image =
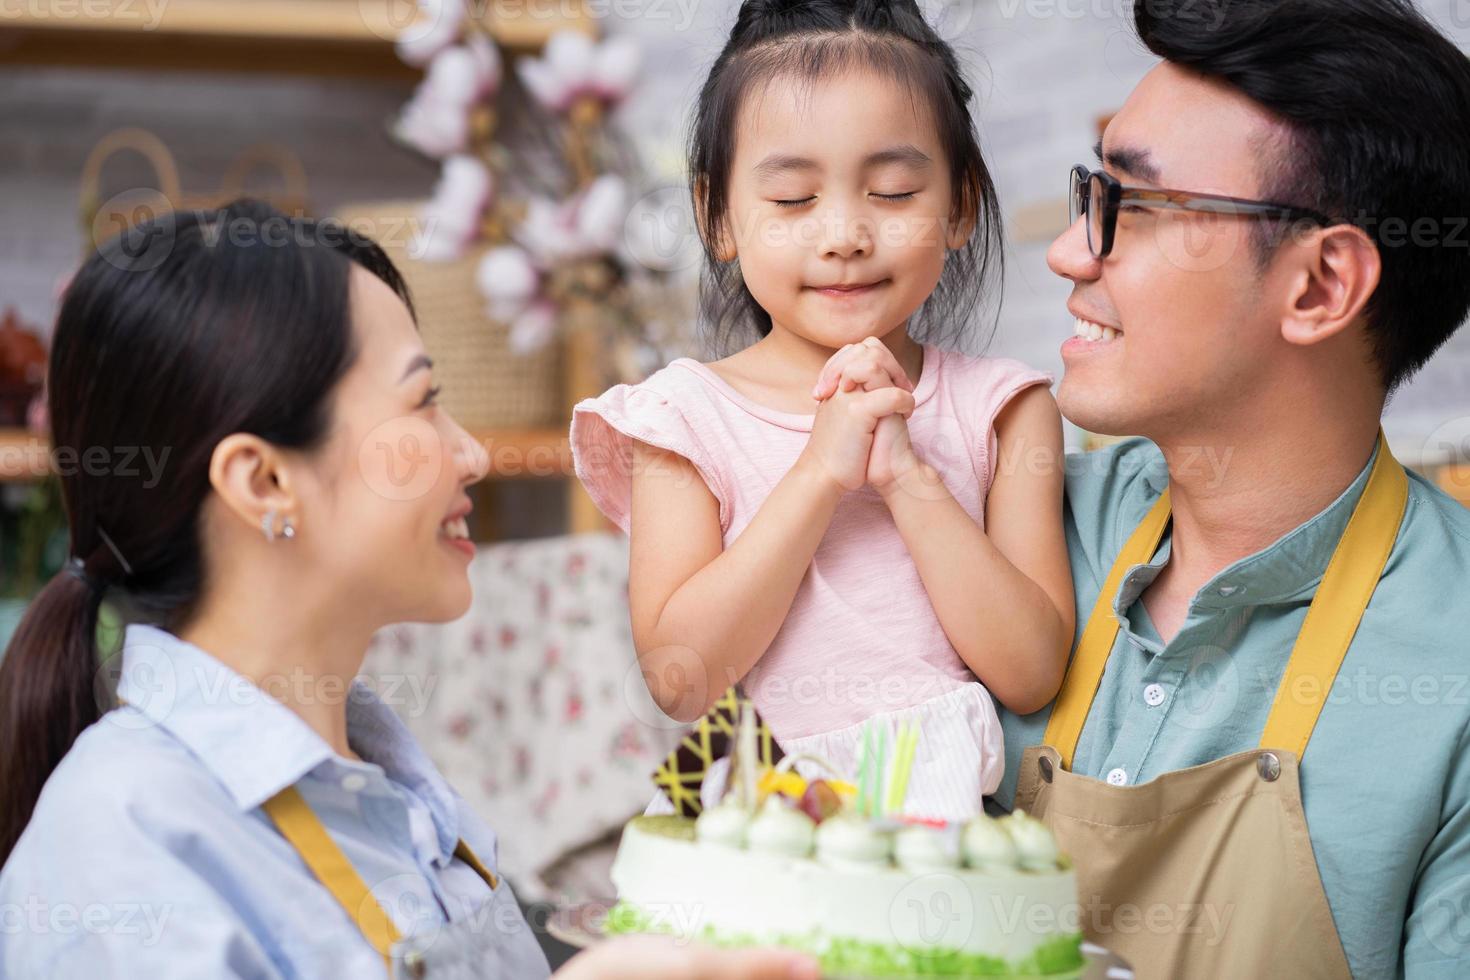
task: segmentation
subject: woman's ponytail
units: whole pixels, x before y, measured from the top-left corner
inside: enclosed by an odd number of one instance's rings
[[[57,574],[31,602],[0,663],[0,865],[5,861],[29,820],[46,780],[83,730],[99,718],[105,707],[99,700],[99,661],[95,638],[102,590],[75,564]]]

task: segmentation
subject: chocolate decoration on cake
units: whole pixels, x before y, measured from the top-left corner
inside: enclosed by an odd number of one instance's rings
[[[704,780],[713,762],[733,752],[736,729],[742,711],[747,705],[754,711],[751,701],[736,686],[732,686],[716,702],[705,716],[699,720],[653,774],[653,781],[670,801],[679,816],[694,818],[702,812],[701,792]],[[762,766],[774,766],[786,755],[755,711],[758,757]]]

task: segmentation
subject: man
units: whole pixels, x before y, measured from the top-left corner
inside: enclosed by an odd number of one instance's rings
[[[1140,0],[1135,27],[1162,62],[1134,90],[1098,145],[1101,171],[1074,173],[1074,221],[1047,256],[1052,270],[1075,284],[1069,304],[1079,335],[1066,343],[1058,403],[1068,419],[1093,432],[1147,437],[1068,461],[1066,514],[1080,639],[1054,705],[1023,718],[1002,711],[1009,759],[996,803],[1040,812],[1078,863],[1083,930],[1151,976],[1470,977],[1470,512],[1399,466],[1378,439],[1384,400],[1458,328],[1470,306],[1470,62],[1405,0]]]

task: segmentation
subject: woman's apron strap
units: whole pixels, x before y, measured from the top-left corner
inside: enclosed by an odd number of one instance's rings
[[[297,790],[292,786],[284,789],[262,805],[286,841],[294,848],[311,871],[354,921],[370,945],[389,963],[391,946],[400,939],[398,930],[371,893],[364,881]]]
[[[296,851],[313,874],[327,889],[354,922],[370,945],[390,964],[392,946],[401,939],[399,932],[354,867],[294,786],[284,789],[261,805],[281,834]],[[462,839],[457,842],[455,855],[471,867],[493,890],[497,888],[497,876],[486,867]]]

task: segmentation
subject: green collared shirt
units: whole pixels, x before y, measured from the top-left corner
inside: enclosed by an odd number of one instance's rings
[[[1353,974],[1358,977],[1470,977],[1470,511],[1411,472],[1407,508],[1395,547],[1313,731],[1300,768],[1304,806],[1318,868]],[[1330,557],[1367,482],[1371,463],[1328,508],[1267,548],[1224,569],[1194,596],[1178,636],[1164,645],[1138,599],[1169,561],[1171,541],[1167,532],[1152,562],[1129,569],[1113,602],[1122,623],[1074,757],[1074,772],[1130,785],[1256,747],[1289,656]],[[1147,440],[1135,439],[1096,453],[1068,457],[1065,518],[1080,633],[1124,542],[1168,484],[1162,453]],[[1051,707],[1023,717],[1001,710],[1008,771],[994,799],[1010,809],[1022,750],[1042,741]]]

